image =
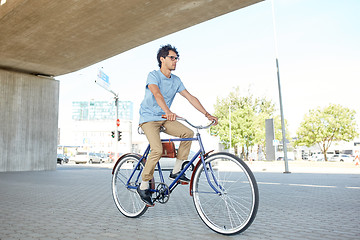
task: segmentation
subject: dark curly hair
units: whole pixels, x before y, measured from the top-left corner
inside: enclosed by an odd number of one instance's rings
[[[160,46],[162,47],[158,50],[157,57],[157,59],[159,67],[161,68],[161,64],[162,64],[160,60],[161,57],[166,58],[164,57],[168,56],[170,50],[175,52],[179,58],[179,54],[177,50],[177,49],[169,44],[168,44],[164,46]]]

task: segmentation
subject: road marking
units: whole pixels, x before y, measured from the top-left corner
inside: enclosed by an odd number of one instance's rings
[[[326,188],[336,188],[336,186],[331,186],[321,185],[317,185],[301,184],[287,184],[285,185],[296,186],[311,187]]]
[[[346,187],[344,188],[353,189],[360,189],[360,187]]]
[[[267,182],[257,182],[258,184],[269,185],[282,185],[293,186],[308,187],[325,188],[338,188],[337,186],[321,185],[304,184],[287,184],[283,183]],[[350,189],[360,189],[360,187],[356,187],[348,186],[350,187],[345,187],[343,188]]]
[[[277,183],[265,182],[256,182],[259,184],[274,185],[281,185],[281,183]]]

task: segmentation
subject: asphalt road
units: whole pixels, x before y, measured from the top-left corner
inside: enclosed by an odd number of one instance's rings
[[[188,186],[179,186],[172,194],[168,203],[156,205],[139,218],[133,219],[124,217],[117,209],[112,199],[111,190],[111,169],[99,167],[95,168],[87,165],[58,165],[57,171],[27,172],[8,172],[0,173],[0,240],[21,239],[140,239],[165,239],[207,239],[310,239],[360,239],[360,174],[350,173],[297,173],[285,174],[281,172],[267,172],[263,169],[253,172],[259,185],[260,199],[260,204],[257,216],[252,225],[243,233],[233,236],[225,236],[215,233],[203,224],[197,214],[188,190]]]

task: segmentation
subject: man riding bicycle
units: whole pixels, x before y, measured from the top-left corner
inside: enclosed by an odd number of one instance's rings
[[[147,79],[144,98],[140,106],[140,119],[139,123],[145,134],[149,142],[151,150],[142,173],[142,181],[137,191],[142,200],[149,206],[154,206],[149,188],[149,182],[153,177],[154,171],[157,163],[160,159],[162,154],[162,145],[160,137],[160,128],[164,127],[167,134],[177,137],[184,138],[192,138],[194,134],[193,131],[176,120],[177,115],[169,109],[175,97],[176,93],[179,93],[189,101],[192,106],[202,113],[211,121],[215,121],[215,126],[218,122],[218,119],[207,112],[198,99],[189,93],[184,86],[180,78],[170,72],[176,69],[176,65],[179,60],[179,55],[177,49],[170,45],[164,45],[158,51],[157,58],[160,69],[150,72]],[[169,177],[171,180],[177,178],[181,171],[181,167],[184,160],[187,160],[191,146],[191,141],[182,141],[179,147],[174,167]],[[178,179],[182,182],[187,182],[191,181],[184,174]],[[166,115],[166,119],[162,119],[162,115]]]

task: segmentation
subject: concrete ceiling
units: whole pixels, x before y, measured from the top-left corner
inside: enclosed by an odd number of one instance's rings
[[[61,75],[78,70],[143,44],[213,18],[264,0],[115,0],[59,0],[55,1],[43,0],[0,0],[0,51],[0,68],[29,73],[53,76]]]

